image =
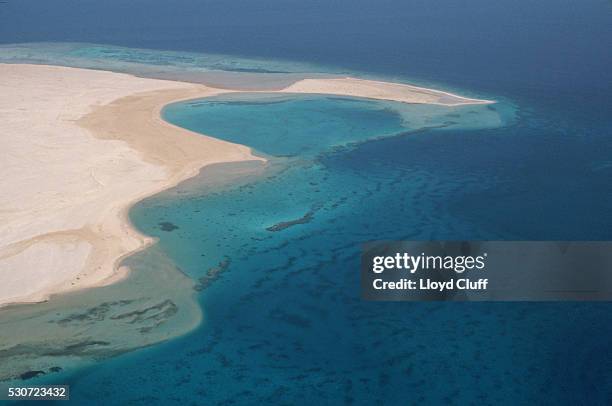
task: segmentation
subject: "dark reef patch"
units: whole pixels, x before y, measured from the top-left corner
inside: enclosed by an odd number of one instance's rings
[[[297,219],[289,221],[284,222],[280,222],[272,226],[266,228],[267,231],[276,232],[281,231],[288,228],[296,225],[305,224],[309,223],[314,217],[314,210],[310,210],[303,216]]]
[[[36,377],[45,374],[45,372],[40,370],[34,370],[32,371],[28,371],[24,373],[21,374],[20,377],[23,380],[28,380]]]
[[[204,276],[198,279],[198,283],[194,287],[195,291],[200,291],[206,289],[212,283],[220,277],[229,267],[231,263],[231,258],[227,257],[220,262],[217,266],[209,268]]]
[[[170,222],[164,221],[165,222],[160,222],[157,224],[161,227],[160,228],[162,231],[171,232],[179,228],[178,226]]]

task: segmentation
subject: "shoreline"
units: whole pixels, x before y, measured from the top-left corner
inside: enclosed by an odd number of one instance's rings
[[[4,78],[16,83],[18,88],[40,103],[39,107],[50,111],[41,129],[29,127],[40,125],[28,113],[27,98],[16,91],[12,96],[22,100],[7,100],[3,105],[8,124],[7,133],[14,134],[14,140],[4,141],[10,154],[17,158],[7,162],[6,172],[24,173],[24,177],[36,180],[30,187],[21,185],[18,176],[7,185],[5,198],[0,206],[8,231],[0,241],[0,280],[7,281],[0,295],[0,307],[47,301],[53,295],[88,288],[105,286],[123,279],[128,272],[119,265],[126,257],[152,244],[154,239],[143,235],[131,225],[127,214],[131,206],[144,198],[173,186],[197,173],[201,167],[213,163],[255,159],[249,148],[199,135],[166,123],[158,116],[163,106],[176,100],[209,96],[223,91],[186,83],[137,78],[129,75],[72,68],[32,65],[0,65]],[[66,101],[53,94],[65,79],[74,83],[68,88],[79,93],[112,92],[101,100],[99,96]],[[11,207],[9,200],[12,191],[20,190],[33,204],[30,208]],[[55,148],[56,140],[72,149],[73,142],[81,141],[84,145],[74,148],[77,159],[71,158],[70,152],[60,155]],[[85,111],[66,118],[64,109],[72,103],[87,104]],[[54,152],[58,160],[46,171],[33,169]],[[10,122],[12,111],[7,107],[16,102],[15,110],[26,111],[20,122]],[[60,220],[53,215],[42,218],[47,205],[60,211]],[[32,262],[46,268],[43,273],[29,272]],[[23,292],[30,283],[38,283],[38,288]],[[41,155],[40,159],[19,159],[30,155]],[[135,89],[124,83],[118,81],[136,83]],[[68,160],[68,168],[56,168]],[[42,179],[49,180],[50,186],[40,184]],[[31,229],[20,233],[19,225]],[[29,132],[32,137],[24,136],[23,132]],[[22,145],[30,141],[34,146]]]
[[[82,264],[73,264],[69,280],[54,285],[52,280],[42,289],[10,299],[0,294],[0,310],[6,306],[47,301],[52,296],[78,290],[109,285],[125,278],[129,271],[119,265],[127,257],[154,244],[154,239],[141,233],[131,224],[128,214],[131,207],[142,199],[154,195],[198,174],[203,167],[217,163],[266,159],[253,155],[250,148],[186,130],[163,120],[161,113],[166,104],[241,91],[233,89],[218,89],[199,84],[183,82],[141,78],[132,75],[102,71],[44,65],[26,65],[0,64],[0,72],[11,71],[18,76],[25,71],[24,82],[40,81],[41,76],[50,75],[44,85],[52,87],[58,75],[67,82],[72,81],[68,76],[84,76],[85,80],[70,84],[69,89],[84,87],[78,91],[87,92],[92,83],[100,88],[100,94],[108,90],[104,86],[118,88],[103,101],[96,100],[85,107],[90,111],[68,121],[73,131],[78,127],[102,143],[119,142],[128,148],[135,165],[145,166],[144,175],[137,181],[147,184],[136,193],[130,186],[130,182],[108,202],[97,204],[97,208],[106,212],[94,223],[89,217],[78,228],[65,226],[55,230],[42,228],[28,238],[0,244],[0,279],[12,276],[2,269],[2,261],[19,255],[37,245],[58,243],[60,266],[64,267],[66,257],[78,250],[74,244],[80,244],[80,258],[86,250]],[[468,104],[487,104],[493,101],[471,99],[440,91],[408,85],[358,79],[348,77],[329,79],[304,79],[280,90],[259,92],[288,94],[295,93],[328,94],[412,103],[437,104],[451,107]],[[100,185],[93,189],[105,189],[111,183],[97,178],[94,170],[84,163],[80,170],[91,169],[91,178]],[[138,83],[137,89],[118,86],[117,81]],[[112,161],[129,153],[123,149],[110,154]],[[109,178],[111,182],[119,176],[132,173],[124,170],[123,173],[111,173]],[[70,250],[61,241],[62,237],[72,243]],[[22,264],[27,265],[29,255],[21,255]],[[39,263],[45,263],[45,255],[38,255]],[[73,113],[60,110],[58,116]],[[62,96],[55,96],[56,101],[63,102]],[[26,130],[31,123],[24,121]],[[87,251],[82,244],[90,245]],[[48,130],[52,131],[56,128],[51,125]],[[89,185],[85,193],[91,192]],[[132,192],[126,197],[126,190]],[[21,108],[29,108],[26,103]]]
[[[280,93],[324,94],[357,97],[378,100],[383,100],[411,104],[427,104],[452,107],[467,105],[493,104],[497,101],[490,100],[469,98],[443,91],[401,83],[386,82],[377,80],[361,79],[348,76],[339,78],[313,79],[303,79],[277,92]]]
[[[244,146],[248,151],[245,155],[244,159],[230,160],[221,160],[218,162],[196,162],[189,166],[185,166],[177,171],[168,181],[163,184],[156,190],[149,191],[140,196],[135,197],[129,202],[124,205],[119,214],[121,220],[131,232],[141,238],[143,242],[141,246],[120,256],[115,259],[113,267],[116,271],[116,273],[103,281],[103,285],[85,287],[85,289],[108,285],[123,280],[131,270],[121,264],[124,260],[129,257],[148,248],[156,243],[157,239],[144,234],[139,231],[132,222],[129,217],[129,212],[133,206],[145,199],[161,192],[172,188],[184,181],[192,178],[198,175],[201,169],[207,166],[222,163],[257,161],[266,161],[266,159],[252,154],[251,148]],[[157,104],[153,111],[153,120],[166,127],[170,128],[174,131],[185,132],[192,136],[212,138],[174,125],[164,120],[161,113],[164,107],[170,104],[193,99],[191,96],[175,99],[173,98]],[[208,93],[204,96],[196,96],[195,98],[208,97],[233,92],[230,90],[222,90],[217,93],[214,92]],[[208,88],[202,92],[207,92],[214,89]],[[243,146],[227,142],[232,145]],[[82,118],[86,120],[87,116]]]

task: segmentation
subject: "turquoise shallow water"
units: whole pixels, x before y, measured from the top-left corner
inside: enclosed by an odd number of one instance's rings
[[[419,202],[424,192],[439,193],[456,185],[435,186],[435,180],[417,169],[406,171],[384,167],[364,170],[358,166],[337,167],[335,161],[365,142],[395,137],[412,137],[429,127],[445,133],[453,128],[495,126],[504,119],[496,110],[505,107],[475,106],[448,108],[436,106],[413,106],[360,99],[318,96],[286,96],[254,94],[241,94],[174,104],[164,108],[163,117],[172,123],[213,136],[250,146],[270,159],[267,168],[260,177],[246,177],[239,186],[227,186],[197,199],[192,196],[198,193],[196,184],[186,200],[180,199],[181,192],[163,194],[134,208],[131,215],[135,224],[148,234],[159,236],[185,272],[197,278],[227,257],[234,258],[238,253],[274,250],[269,267],[282,267],[289,259],[296,260],[303,255],[291,254],[295,238],[297,252],[313,249],[312,258],[329,256],[334,243],[358,249],[358,243],[381,237],[396,238],[432,234],[436,228],[443,226],[450,233],[451,227],[441,222],[427,222],[420,214]],[[303,238],[323,232],[333,239],[320,241],[312,248]],[[160,233],[159,223],[170,222],[179,227],[171,233]],[[274,232],[268,229],[297,220],[301,223]],[[398,211],[380,212],[385,205],[397,205]],[[408,152],[402,161],[409,164],[412,156]],[[452,221],[454,227],[459,227],[459,221]],[[199,242],[186,244],[185,239]],[[367,223],[376,218],[376,225]],[[384,161],[385,152],[378,156]],[[431,188],[423,189],[428,182]]]

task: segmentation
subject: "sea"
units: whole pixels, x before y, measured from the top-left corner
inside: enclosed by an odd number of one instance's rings
[[[158,246],[196,285],[195,294],[204,314],[202,323],[187,335],[77,369],[47,376],[39,382],[71,385],[71,401],[81,404],[186,405],[301,404],[392,405],[423,404],[608,404],[612,398],[612,304],[604,302],[380,303],[360,299],[359,262],[362,243],[377,240],[612,240],[612,2],[605,0],[509,1],[457,0],[219,1],[22,1],[0,3],[0,62],[31,62],[95,68],[244,88],[255,81],[270,89],[300,75],[348,75],[409,83],[497,101],[493,104],[455,107],[405,104],[346,97],[243,92],[170,104],[162,110],[163,119],[184,128],[248,146],[268,161],[216,165],[203,169],[199,176],[134,205],[129,218],[140,231],[159,239]]]

